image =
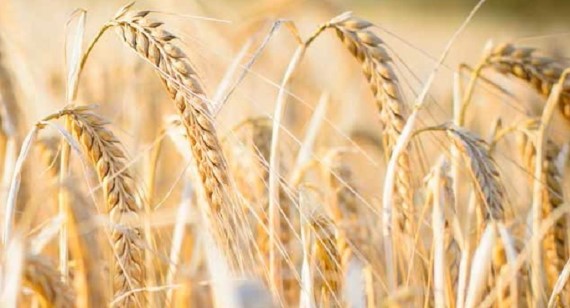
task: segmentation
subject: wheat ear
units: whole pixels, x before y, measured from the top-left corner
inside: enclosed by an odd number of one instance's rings
[[[239,256],[244,254],[238,251],[243,230],[236,226],[240,224],[239,217],[235,217],[233,206],[236,201],[232,187],[229,182],[229,170],[216,134],[216,130],[210,114],[206,96],[196,73],[192,67],[186,54],[173,43],[176,37],[161,28],[162,23],[153,21],[147,18],[149,11],[143,11],[131,14],[127,13],[128,6],[110,23],[117,28],[120,38],[143,58],[150,62],[159,73],[169,95],[174,102],[186,130],[190,145],[197,167],[205,198],[209,207],[206,215],[220,245],[232,256],[229,261],[235,266],[243,268],[243,258]]]
[[[465,129],[450,124],[444,126],[455,147],[459,153],[467,163],[468,170],[473,180],[476,192],[482,205],[481,211],[484,213],[485,223],[490,228],[496,229],[496,223],[504,221],[506,215],[505,214],[504,206],[506,202],[505,188],[500,176],[496,163],[490,155],[487,149],[487,145],[484,141]],[[490,249],[492,250],[491,266],[493,270],[489,277],[488,286],[493,287],[496,282],[496,278],[506,263],[506,259],[504,256],[504,248],[501,242],[495,242]],[[503,303],[509,301],[509,293],[501,293],[500,297]],[[476,261],[474,257],[472,266],[475,266]]]
[[[507,43],[496,46],[484,60],[484,66],[487,66],[503,74],[507,74],[523,80],[529,84],[545,97],[549,96],[553,86],[560,78],[564,69],[563,65],[551,58],[537,55],[535,49],[522,47]],[[558,104],[560,110],[566,119],[570,119],[570,85],[564,83]]]
[[[39,296],[45,307],[62,308],[71,307],[75,307],[75,296],[71,287],[63,282],[54,264],[44,257],[40,255],[27,255],[26,258],[23,279],[24,284],[36,292]]]
[[[407,118],[407,109],[402,97],[397,77],[392,66],[392,60],[384,46],[384,42],[374,33],[369,29],[373,26],[371,22],[344,14],[325,24],[320,28],[331,28],[335,30],[337,35],[341,41],[360,64],[374,96],[379,113],[380,121],[383,127],[383,143],[386,157],[390,156],[398,138],[401,133]],[[414,214],[414,209],[412,197],[412,186],[410,172],[409,151],[405,151],[398,159],[398,167],[396,177],[396,204],[402,207],[401,217],[397,219],[398,225],[410,235],[414,234],[413,220]]]
[[[477,193],[484,207],[483,210],[487,219],[498,220],[503,220],[505,216],[504,207],[506,199],[504,185],[502,181],[496,164],[493,158],[489,155],[485,141],[484,141],[468,131],[450,124],[445,126],[446,131],[463,158],[468,164],[468,169],[474,182]]]
[[[318,214],[311,218],[310,222],[315,234],[315,240],[313,246],[313,253],[317,266],[315,289],[317,293],[316,299],[319,306],[326,307],[341,307],[341,301],[340,297],[342,288],[342,280],[341,257],[336,243],[336,239],[333,221],[326,216]]]
[[[113,243],[114,253],[117,259],[115,263],[113,277],[113,288],[115,296],[122,296],[121,305],[139,305],[145,302],[144,297],[139,292],[130,292],[144,286],[145,271],[144,266],[144,242],[140,228],[135,225],[139,222],[138,214],[142,207],[137,202],[138,198],[133,179],[127,165],[126,154],[120,142],[111,131],[105,127],[108,123],[102,118],[91,111],[89,107],[76,107],[63,110],[55,117],[67,116],[71,121],[71,128],[72,132],[83,148],[86,154],[93,165],[103,188],[106,205],[106,209],[110,216],[112,227],[111,235]],[[128,297],[123,295],[129,293]]]

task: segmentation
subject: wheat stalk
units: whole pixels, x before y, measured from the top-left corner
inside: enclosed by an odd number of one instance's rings
[[[83,275],[83,279],[76,283],[76,288],[78,295],[78,306],[96,307],[102,303],[108,303],[111,289],[107,283],[105,270],[106,266],[104,254],[101,243],[103,236],[97,226],[95,209],[78,188],[72,185],[71,178],[66,184],[66,188],[70,194],[71,199],[70,208],[70,212],[68,225],[70,230],[69,234],[70,248],[71,254],[75,257],[76,267],[76,276]]]
[[[455,213],[450,206],[454,203],[451,185],[451,179],[448,175],[448,162],[441,157],[434,166],[426,179],[426,208],[432,206],[432,228],[434,245],[433,252],[433,278],[434,284],[433,289],[433,293],[434,302],[437,307],[444,306],[452,307],[455,303],[454,292],[457,284],[458,252],[458,246],[456,241],[454,240],[452,226]]]

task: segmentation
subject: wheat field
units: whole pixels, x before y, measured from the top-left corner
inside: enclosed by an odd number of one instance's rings
[[[0,307],[570,307],[570,206],[565,197],[569,192],[570,118],[570,28],[562,12],[570,8],[564,1],[451,1],[350,1],[332,0],[180,1],[28,1],[0,0]]]

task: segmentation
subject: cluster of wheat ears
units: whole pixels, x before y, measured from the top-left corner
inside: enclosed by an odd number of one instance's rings
[[[15,77],[0,45],[0,145],[2,181],[2,250],[0,264],[0,300],[2,308],[28,305],[46,307],[208,307],[378,307],[382,306],[433,307],[570,307],[570,261],[569,206],[565,203],[563,183],[569,145],[555,140],[552,120],[559,114],[562,121],[570,121],[570,84],[564,64],[535,50],[511,44],[489,44],[477,66],[458,69],[453,84],[452,117],[436,125],[420,125],[430,81],[413,102],[406,98],[394,63],[397,56],[378,35],[374,24],[347,13],[334,17],[304,39],[291,21],[277,21],[271,32],[285,24],[299,45],[281,75],[273,111],[268,117],[249,117],[223,135],[214,119],[252,67],[268,41],[268,37],[252,58],[243,65],[244,53],[237,57],[213,96],[209,99],[198,72],[189,61],[190,50],[150,11],[137,11],[129,3],[102,27],[90,44],[83,44],[86,11],[76,11],[69,24],[65,107],[28,126],[23,119],[25,103],[18,99]],[[380,122],[376,147],[383,159],[377,159],[382,182],[368,184],[377,192],[371,199],[359,191],[359,174],[345,157],[363,150],[351,135],[341,146],[327,144],[321,132],[328,122],[327,109],[334,98],[324,94],[309,116],[303,137],[288,160],[286,113],[304,57],[319,36],[332,31],[346,51],[359,64]],[[148,115],[142,124],[156,129],[153,143],[141,155],[133,155],[96,106],[85,103],[76,94],[93,79],[84,73],[103,36],[114,30],[141,65],[156,73],[173,105],[164,108],[176,115],[156,124]],[[482,84],[501,90],[486,77],[494,74],[508,83],[526,84],[542,96],[541,112],[517,122],[498,121],[484,139],[468,128],[469,106]],[[528,177],[516,184],[529,192],[525,202],[514,201],[496,158],[507,155],[517,161]],[[423,147],[419,140],[428,134],[441,144],[430,155],[427,168],[414,157]],[[160,96],[160,88],[140,89],[133,102],[148,103],[151,96]],[[180,174],[168,192],[161,192],[162,182],[175,174]],[[508,153],[503,143],[515,137],[518,148]],[[129,106],[131,114],[154,112],[142,106]]]

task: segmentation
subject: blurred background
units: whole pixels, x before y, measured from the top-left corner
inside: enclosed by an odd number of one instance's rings
[[[394,58],[395,64],[407,101],[411,103],[449,39],[477,3],[472,0],[384,0],[340,1],[288,0],[258,1],[180,0],[146,1],[137,1],[136,8],[155,10],[155,18],[166,22],[169,30],[179,37],[192,59],[208,93],[212,95],[232,62],[245,45],[250,44],[243,63],[250,59],[269,33],[273,23],[280,18],[294,21],[302,37],[307,37],[320,24],[345,11],[349,11],[376,24],[379,36],[385,41]],[[26,91],[20,92],[28,123],[62,107],[64,103],[65,84],[64,45],[67,19],[76,8],[87,10],[86,43],[126,1],[48,0],[1,0],[0,5],[0,32],[11,68]],[[486,44],[508,42],[536,48],[564,63],[568,60],[570,29],[567,17],[570,1],[556,0],[527,1],[523,0],[488,0],[455,43],[438,76],[429,97],[432,103],[422,118],[422,125],[436,125],[451,119],[452,75],[463,62],[473,67],[479,60]],[[369,90],[357,64],[330,32],[318,39],[308,52],[298,75],[293,81],[292,98],[287,111],[285,125],[290,132],[291,156],[299,146],[292,139],[301,137],[314,107],[323,93],[328,93],[334,102],[328,117],[331,123],[322,136],[326,144],[345,144],[349,138],[369,138],[366,142],[379,143],[379,126]],[[84,103],[102,104],[102,113],[110,119],[132,154],[141,151],[155,138],[159,125],[150,131],[146,125],[150,121],[161,123],[173,110],[152,70],[125,48],[116,36],[106,34],[96,47],[87,65],[79,94]],[[244,119],[272,114],[279,81],[296,47],[296,42],[285,26],[276,31],[248,75],[232,96],[216,119],[222,137]],[[495,87],[483,84],[475,96],[473,106],[467,120],[468,126],[483,136],[488,136],[490,124],[500,117],[507,122],[514,122],[540,110],[542,98],[520,83],[490,73],[490,78],[511,95],[505,95]],[[356,161],[360,159],[361,183],[379,182],[381,171],[358,157]],[[523,175],[519,164],[504,157],[498,157],[503,173]],[[425,145],[426,152],[443,145],[439,136]],[[378,197],[378,185],[363,185],[368,196]],[[148,108],[149,112],[139,114],[134,119],[130,111],[134,108]],[[382,155],[373,146],[367,156],[382,159]],[[512,195],[524,198],[525,192],[517,191],[516,185],[511,185]],[[560,139],[566,138],[565,129],[560,129]]]

